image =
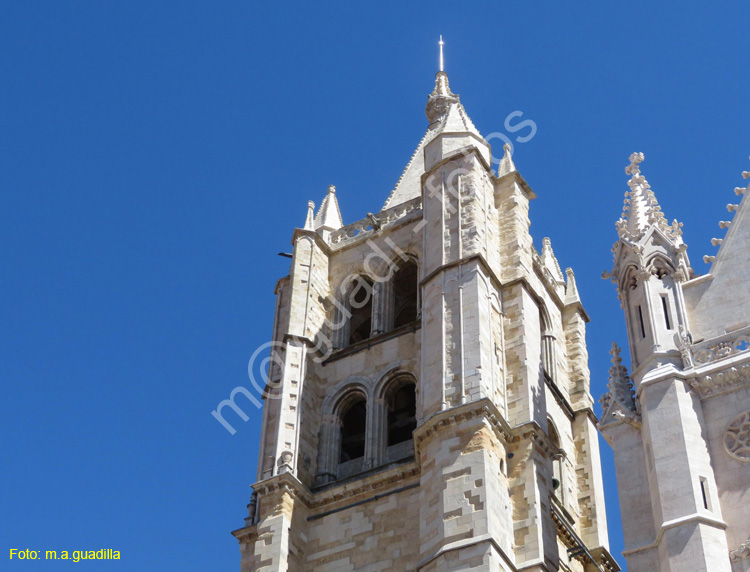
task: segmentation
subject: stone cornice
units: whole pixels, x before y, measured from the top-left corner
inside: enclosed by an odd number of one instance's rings
[[[397,488],[412,480],[418,480],[421,473],[419,465],[415,460],[411,462],[378,472],[361,479],[345,483],[336,484],[314,492],[309,506],[310,510],[318,510],[343,501],[348,501],[360,495],[376,493],[381,494],[391,489]]]
[[[651,543],[624,550],[620,553],[626,558],[633,554],[644,551],[658,548],[664,535],[667,530],[687,524],[700,523],[715,527],[720,530],[726,530],[727,524],[722,520],[696,513],[692,514],[665,522],[661,526],[655,540]]]
[[[748,362],[727,368],[723,368],[719,371],[708,374],[690,378],[687,381],[692,390],[703,399],[708,398],[735,390],[741,387],[750,386],[750,359]]]
[[[259,499],[263,497],[278,491],[289,493],[309,507],[312,500],[312,492],[292,474],[287,472],[277,475],[256,483],[252,487],[257,494]]]
[[[480,544],[487,543],[491,544],[495,550],[501,557],[510,570],[516,572],[520,572],[530,567],[517,568],[514,564],[514,560],[506,554],[495,538],[489,534],[482,534],[484,535],[470,537],[445,544],[441,546],[431,554],[422,559],[416,566],[416,571],[424,570],[427,566],[438,558],[452,552],[469,548]]]
[[[593,407],[587,407],[583,408],[574,410],[574,416],[579,417],[580,415],[584,415],[588,417],[591,422],[597,427],[599,420],[594,411]]]
[[[419,450],[436,436],[442,428],[459,424],[477,417],[485,417],[503,444],[507,445],[511,440],[513,436],[512,430],[493,403],[487,397],[444,410],[434,414],[422,423],[414,432],[415,449],[419,458]]]
[[[561,451],[552,441],[539,424],[535,421],[530,421],[512,428],[513,435],[512,442],[517,443],[524,440],[531,441],[549,457],[553,457]]]
[[[635,397],[640,398],[644,388],[668,380],[679,379],[686,383],[701,399],[705,399],[732,391],[738,388],[750,385],[750,351],[745,351],[731,355],[727,358],[696,368],[685,370],[678,370],[674,365],[663,367],[661,371],[640,381]]]
[[[280,491],[290,494],[300,501],[306,506],[309,506],[311,495],[310,490],[294,476],[290,473],[283,473],[258,482],[251,486],[259,498]],[[255,536],[257,536],[257,523],[234,530],[231,534],[241,543],[250,541]]]
[[[439,434],[443,428],[460,424],[478,417],[485,417],[503,445],[507,447],[513,443],[518,443],[525,440],[532,442],[548,456],[556,455],[560,451],[536,421],[531,421],[512,427],[507,422],[494,404],[487,398],[483,398],[476,401],[447,409],[434,414],[415,430],[414,437],[416,450],[419,457],[419,450]]]
[[[494,287],[498,290],[505,286],[484,257],[481,252],[479,252],[464,257],[460,259],[444,263],[433,270],[420,282],[420,286],[425,286],[441,273],[449,269],[470,263],[476,261],[488,276]]]
[[[257,535],[257,525],[251,525],[232,531],[231,534],[241,543],[249,542],[253,540]]]
[[[452,154],[443,158],[422,174],[420,180],[420,184],[423,191],[425,182],[434,172],[444,165],[453,161],[473,155],[478,159],[494,183],[495,177],[494,172],[480,151],[478,147],[472,145],[455,149]],[[444,132],[440,134],[427,144],[425,148],[430,145],[444,135],[455,135],[470,136],[484,144],[486,144],[485,140],[471,133]]]
[[[304,237],[312,238],[317,246],[329,257],[331,253],[331,248],[319,234],[315,231],[298,228],[294,228],[291,244],[296,247],[299,238]]]
[[[589,323],[591,320],[582,303],[579,299],[574,302],[563,305],[563,311],[568,314],[572,311],[580,313],[585,323]]]
[[[496,186],[509,180],[512,179],[519,184],[523,190],[527,195],[529,200],[534,200],[537,196],[525,180],[523,176],[516,170],[497,178],[495,182]]]
[[[353,481],[334,485],[321,490],[311,491],[291,473],[284,473],[256,483],[252,487],[258,496],[259,503],[263,504],[263,499],[269,495],[280,492],[289,494],[299,501],[310,511],[319,512],[323,509],[330,509],[334,505],[349,501],[361,495],[386,494],[412,481],[419,482],[420,468],[415,460],[404,464],[371,474],[363,478]],[[236,530],[233,534],[242,542],[241,537],[245,537],[255,532],[256,524]]]
[[[344,348],[335,351],[327,358],[321,362],[322,367],[330,363],[349,356],[364,350],[368,350],[372,347],[388,341],[406,334],[412,334],[421,329],[421,320],[419,317],[417,320],[390,331],[362,340]]]

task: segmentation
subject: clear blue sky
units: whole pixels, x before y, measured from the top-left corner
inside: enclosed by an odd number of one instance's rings
[[[237,385],[247,384],[246,361],[271,332],[275,281],[287,273],[288,261],[276,253],[289,250],[292,228],[303,224],[307,199],[320,203],[328,184],[336,184],[345,223],[380,208],[427,126],[423,109],[436,72],[438,34],[446,39],[446,70],[474,122],[483,133],[503,132],[505,116],[517,109],[538,125],[534,139],[515,147],[515,163],[539,197],[532,204],[532,231],[537,247],[549,235],[562,266],[573,266],[591,322],[588,332],[593,394],[605,391],[611,341],[627,342],[614,287],[599,276],[611,266],[611,247],[626,185],[625,167],[633,150],[646,153],[643,169],[669,219],[681,219],[694,268],[705,273],[702,256],[715,250],[710,244],[744,169],[749,169],[748,69],[750,6],[743,2],[701,3],[422,2],[261,3],[257,2],[131,2],[4,2],[0,3],[0,249],[2,324],[0,349],[2,458],[0,537],[3,548],[74,550],[108,548],[121,550],[122,561],[95,563],[93,570],[239,570],[239,552],[230,530],[241,527],[255,474],[260,417],[258,412],[231,437],[209,413]],[[618,559],[622,544],[612,465],[607,451],[604,458],[612,550]],[[17,562],[2,569],[42,569],[40,564]],[[49,570],[82,565],[44,564]]]

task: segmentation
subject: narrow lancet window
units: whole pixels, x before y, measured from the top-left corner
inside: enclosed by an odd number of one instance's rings
[[[393,315],[394,319],[393,326],[395,328],[408,324],[416,320],[418,313],[418,278],[417,265],[410,261],[403,266],[395,273],[393,285],[394,295],[394,311]]]
[[[362,276],[358,276],[353,283],[353,286],[349,296],[349,303],[351,315],[350,319],[349,340],[350,345],[369,338],[371,333],[372,307],[372,299],[373,289],[371,281]]]
[[[641,339],[645,339],[646,335],[645,333],[645,329],[641,305],[637,306],[637,310],[638,320],[641,337]]]
[[[363,398],[351,404],[341,417],[341,432],[340,463],[363,457],[365,452],[366,418],[366,402]]]
[[[412,439],[412,434],[416,426],[416,402],[415,385],[411,382],[400,387],[389,396],[388,403],[388,441],[387,445],[390,446],[407,441]]]
[[[670,318],[669,305],[666,294],[661,296],[663,310],[665,319],[666,327],[667,331],[672,329],[672,327]]]
[[[708,484],[706,478],[700,476],[700,486],[702,495],[703,505],[706,510],[711,510],[709,500],[708,489],[707,491]]]
[[[551,382],[556,382],[556,361],[555,346],[556,340],[552,332],[551,322],[546,311],[540,308],[540,324],[542,331],[541,345],[542,357],[542,367],[545,378]]]

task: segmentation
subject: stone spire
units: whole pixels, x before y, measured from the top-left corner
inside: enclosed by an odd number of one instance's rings
[[[444,71],[439,71],[436,75],[435,86],[432,92],[429,96],[426,108],[426,114],[430,124],[440,120],[446,116],[451,104],[459,103],[460,100],[458,95],[452,93],[450,89],[448,77]]]
[[[609,392],[602,397],[601,401],[604,410],[602,416],[602,421],[612,411],[613,417],[627,417],[631,419],[637,418],[637,406],[634,397],[633,385],[626,367],[622,365],[621,350],[614,341],[610,353],[612,357],[612,365],[609,370],[609,380],[607,385]],[[613,409],[614,404],[619,406],[620,411],[615,413]]]
[[[628,183],[630,191],[626,192],[623,210],[621,217],[616,223],[617,230],[621,239],[636,242],[642,238],[648,228],[653,225],[660,229],[667,237],[676,241],[681,237],[681,224],[675,220],[670,226],[664,215],[654,193],[646,179],[640,172],[640,164],[645,158],[643,153],[633,153],[629,159],[631,163],[625,169],[626,174],[632,175]]]
[[[498,177],[501,177],[511,172],[516,171],[516,168],[513,162],[511,154],[511,146],[509,143],[505,143],[503,147],[504,151],[504,155],[499,164],[498,169]]]
[[[343,226],[342,219],[336,197],[336,190],[334,185],[329,185],[327,195],[323,200],[314,221],[314,226],[315,230],[324,229],[332,231],[337,230]]]
[[[564,301],[566,305],[576,303],[580,303],[581,301],[576,282],[574,274],[572,268],[566,268],[567,281],[565,291],[565,301]]]
[[[558,284],[564,284],[565,280],[558,262],[552,249],[550,238],[546,237],[543,240],[543,245],[541,255],[541,259],[543,264],[549,271],[552,276]]]
[[[313,201],[308,201],[308,206],[306,218],[304,226],[304,230],[314,230],[314,211],[315,205]]]
[[[469,117],[461,103],[458,95],[451,92],[447,74],[443,71],[439,71],[436,75],[434,90],[429,94],[426,109],[426,113],[429,123],[427,130],[418,145],[381,210],[385,210],[421,196],[422,192],[421,178],[426,169],[425,160],[425,148],[443,133],[464,133],[474,135],[477,141],[483,141],[481,135]],[[490,161],[489,152],[489,146],[484,143],[487,147],[488,161]]]

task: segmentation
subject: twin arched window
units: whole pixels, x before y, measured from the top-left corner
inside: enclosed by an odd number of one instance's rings
[[[389,382],[379,396],[375,396],[371,404],[361,386],[345,389],[333,409],[332,415],[324,416],[324,423],[321,430],[317,477],[318,485],[346,478],[376,467],[412,458],[414,453],[412,434],[416,427],[416,382],[410,375],[399,375]]]
[[[408,259],[392,272],[388,272],[387,279],[380,280],[361,275],[355,276],[343,290],[343,300],[336,304],[337,315],[334,323],[339,330],[334,333],[334,344],[336,348],[342,348],[414,322],[419,316],[418,267],[414,260]]]

